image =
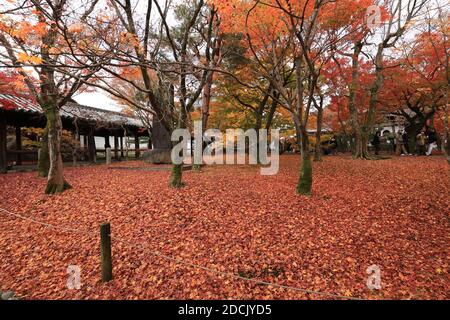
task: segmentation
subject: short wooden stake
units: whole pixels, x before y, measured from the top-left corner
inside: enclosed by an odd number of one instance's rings
[[[107,148],[106,151],[106,163],[107,165],[111,165],[112,159],[112,157],[111,148]]]
[[[101,244],[101,255],[102,275],[102,279],[105,283],[112,280],[112,270],[111,247],[111,238],[110,236],[111,232],[110,223],[105,223],[100,226]]]

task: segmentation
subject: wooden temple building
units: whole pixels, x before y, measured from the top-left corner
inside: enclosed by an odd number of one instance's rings
[[[64,130],[70,131],[80,141],[84,161],[95,162],[97,153],[104,152],[106,148],[111,148],[114,158],[118,160],[125,156],[124,138],[134,137],[135,148],[129,150],[134,152],[137,159],[143,150],[140,149],[140,136],[149,137],[147,129],[139,118],[122,113],[80,105],[74,102],[69,102],[62,108],[60,113]],[[45,128],[46,118],[40,106],[28,99],[8,94],[0,94],[0,172],[5,173],[12,164],[20,166],[24,157],[34,156],[37,160],[38,150],[23,150],[21,128]],[[7,133],[11,131],[15,127],[15,149],[7,147]],[[98,148],[95,137],[105,137],[105,148]],[[113,137],[114,145],[110,145],[110,137]]]

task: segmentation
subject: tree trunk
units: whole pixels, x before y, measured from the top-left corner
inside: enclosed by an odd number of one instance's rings
[[[5,174],[7,173],[7,126],[6,117],[3,111],[1,109],[0,111],[0,173]]]
[[[302,74],[302,61],[299,57],[295,59],[296,75],[296,87],[297,95],[296,110],[294,118],[294,122],[297,132],[297,136],[300,141],[301,156],[302,160],[300,170],[300,175],[297,187],[297,193],[301,195],[311,196],[312,192],[312,164],[309,149],[309,138],[307,132],[307,124],[308,114],[303,109],[303,98],[304,88]]]
[[[208,75],[206,83],[203,90],[202,103],[202,116],[201,120],[202,126],[202,137],[204,137],[204,134],[207,129],[210,113],[211,91],[212,86],[213,82],[213,74],[212,72]],[[201,165],[197,164],[193,164],[192,169],[195,171],[200,171],[201,169]],[[205,144],[202,144],[202,149],[205,150],[206,146]],[[191,143],[191,147],[192,149],[192,145]]]
[[[22,127],[18,126],[16,128],[16,150],[21,151],[22,149],[22,139],[21,128]],[[17,165],[22,165],[22,156],[19,152],[17,155],[16,164]]]
[[[172,168],[172,173],[170,179],[170,187],[175,188],[180,188],[184,187],[184,183],[182,181],[182,169],[183,165],[176,165],[174,164]]]
[[[48,147],[50,163],[50,168],[48,174],[48,180],[45,192],[47,194],[53,194],[63,192],[71,187],[65,180],[63,174],[63,163],[61,151],[61,140],[62,124],[59,111],[56,107],[48,107],[46,111],[48,134]]]
[[[202,106],[202,125],[203,133],[206,129],[208,124],[210,113],[211,90],[212,86],[213,78],[213,74],[211,73],[208,77],[207,83],[206,83],[203,91]]]
[[[414,154],[416,154],[418,150],[416,150],[417,148],[416,146],[417,136],[421,131],[425,124],[424,122],[420,122],[420,124],[416,125],[411,125],[405,129],[409,137],[408,141],[409,153]]]
[[[44,178],[48,177],[48,175],[50,167],[49,150],[48,141],[49,122],[47,119],[47,123],[45,128],[43,132],[43,135],[41,141],[41,147],[39,152],[38,165],[38,176]]]
[[[375,79],[370,89],[370,95],[369,106],[366,115],[364,123],[360,126],[359,125],[359,130],[356,130],[356,148],[354,156],[355,159],[363,159],[372,160],[376,157],[371,156],[368,149],[369,135],[374,125],[375,115],[378,102],[378,96],[380,89],[384,83],[383,68],[383,51],[384,47],[380,44],[378,50],[375,60],[375,65],[376,69],[375,74]]]
[[[156,149],[170,150],[172,146],[169,131],[165,128],[161,122],[156,119],[156,116],[153,121],[151,133],[153,146],[155,150]]]
[[[322,132],[323,112],[323,108],[318,108],[317,122],[316,141],[314,159],[314,161],[318,162],[322,161],[322,147],[321,140]]]
[[[257,160],[256,158],[257,164],[261,164],[260,153],[259,151],[261,146],[260,145],[260,130],[262,126],[262,113],[258,112],[256,112],[256,116],[255,114],[256,120],[255,126],[254,128],[256,132],[257,142],[256,141],[257,155]],[[249,156],[250,158],[250,154],[249,152]]]
[[[355,140],[355,144],[353,152],[353,159],[370,159],[369,151],[367,146],[369,138],[369,132],[363,128],[359,121],[358,110],[356,106],[356,102],[357,92],[360,85],[359,82],[359,56],[362,50],[363,46],[362,41],[355,43],[354,51],[352,57],[352,80],[349,86],[349,100],[350,122],[352,126],[354,134]],[[368,113],[371,113],[371,109],[376,101],[376,95],[373,87],[371,93],[371,100]],[[377,81],[381,80],[378,77]]]
[[[307,133],[305,128],[301,128],[301,155],[302,161],[301,165],[300,176],[297,187],[297,193],[303,195],[311,196],[312,192],[312,163],[309,151],[309,141]]]
[[[89,161],[92,163],[96,163],[97,159],[96,158],[96,146],[94,132],[94,128],[90,128],[89,130],[88,139],[88,149]]]
[[[169,186],[173,188],[181,188],[185,186],[185,185],[182,181],[182,174],[183,164],[177,165],[179,164],[173,164],[172,172],[169,183]],[[184,129],[188,126],[186,126],[187,116],[186,110],[183,105],[180,109],[180,116],[178,126],[179,129]],[[185,155],[183,154],[183,156],[187,156]]]
[[[447,91],[446,89],[445,95],[444,120],[444,130],[443,149],[444,153],[447,158],[447,160],[450,160],[450,143],[449,124],[449,120],[448,99],[448,91],[449,87],[447,85]]]
[[[276,99],[272,99],[272,102],[267,119],[265,129],[269,131],[272,125],[275,113],[276,110],[278,105],[278,101]],[[274,95],[277,99],[279,98],[279,94],[275,93]]]
[[[354,159],[363,159],[368,160],[372,159],[368,149],[369,133],[364,131],[365,130],[359,130],[355,132],[355,140],[354,155]]]

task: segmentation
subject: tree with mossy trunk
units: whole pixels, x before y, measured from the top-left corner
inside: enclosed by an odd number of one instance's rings
[[[185,4],[177,6],[175,12],[176,18],[181,22],[179,27],[165,29],[166,37],[172,40],[168,43],[176,66],[172,73],[178,76],[178,81],[173,84],[173,87],[178,89],[177,92],[178,102],[172,101],[174,108],[178,113],[177,129],[190,129],[189,118],[194,106],[203,91],[208,80],[212,80],[210,66],[211,61],[207,61],[207,67],[203,69],[196,69],[195,63],[200,57],[195,55],[196,50],[198,52],[199,41],[206,46],[205,51],[209,54],[212,47],[213,49],[213,32],[216,13],[215,9],[207,6],[203,0],[189,4]],[[170,186],[174,188],[180,188],[184,186],[182,179],[182,164],[173,164]],[[206,37],[198,37],[195,31],[196,27],[202,24],[203,16],[202,14],[205,10],[210,12],[205,22],[207,27]],[[160,19],[167,19],[162,14]]]
[[[48,194],[62,192],[71,187],[64,178],[61,150],[61,135],[62,127],[60,113],[61,108],[66,104],[99,69],[100,61],[91,61],[78,50],[79,46],[96,43],[89,35],[83,32],[82,20],[74,24],[74,16],[69,18],[67,12],[74,12],[67,0],[56,0],[45,3],[38,1],[30,1],[30,6],[23,6],[18,3],[9,4],[3,19],[0,23],[0,45],[6,53],[0,63],[8,68],[14,69],[21,75],[26,86],[34,100],[40,105],[46,117],[47,123],[45,129],[38,168],[40,176],[47,177],[47,185],[44,191]],[[79,19],[84,19],[93,12],[97,1],[93,0]],[[21,17],[23,22],[17,23],[17,17]],[[34,72],[30,73],[26,68],[31,68]]]
[[[134,66],[139,69],[142,81],[134,81],[123,74],[122,67],[114,64],[107,65],[103,70],[119,80],[126,82],[137,90],[141,90],[148,98],[148,102],[145,107],[137,103],[109,84],[95,84],[100,88],[138,108],[144,108],[153,115],[157,125],[153,124],[152,128],[170,139],[170,134],[176,129],[190,129],[190,113],[201,94],[208,79],[212,79],[209,61],[203,61],[200,56],[200,47],[205,47],[204,52],[210,53],[214,45],[213,30],[216,22],[216,15],[214,9],[206,5],[203,0],[175,6],[173,13],[180,25],[170,26],[167,17],[171,9],[170,2],[166,2],[164,8],[158,1],[149,1],[144,20],[144,25],[140,26],[141,17],[134,9],[131,1],[115,0],[111,2],[122,27],[115,31],[122,35],[124,31],[131,36],[124,42],[117,44],[121,49],[116,52],[116,59],[129,66]],[[172,174],[169,183],[171,187],[178,188],[183,187],[182,176],[182,165],[174,164]],[[157,12],[159,30],[152,30],[152,11],[154,7]],[[154,143],[158,143],[158,135],[152,133]],[[108,45],[113,46],[115,39],[110,37]],[[156,36],[156,44],[150,41],[151,36]],[[201,35],[202,25],[207,31]],[[116,20],[110,24],[117,27]]]
[[[172,132],[178,128],[184,127],[189,128],[190,114],[206,83],[211,80],[211,62],[218,63],[216,53],[218,41],[213,30],[217,23],[217,16],[214,9],[203,1],[196,1],[174,5],[171,1],[162,2],[156,1],[148,1],[141,12],[134,9],[137,1],[125,0],[112,0],[113,14],[104,22],[112,28],[112,33],[102,39],[104,48],[111,48],[115,60],[102,66],[102,72],[115,81],[99,81],[92,85],[111,94],[129,106],[139,109],[149,114],[153,118],[152,129],[152,138],[155,149],[164,149],[170,154]],[[124,82],[128,86],[133,88],[132,92],[140,94],[139,101],[129,96],[127,91],[121,90],[124,86],[116,86],[120,82]],[[168,21],[168,16],[173,16],[178,23],[174,25]],[[172,95],[176,96],[176,103],[171,103]],[[130,70],[136,74],[132,77],[128,76]],[[205,59],[205,52],[210,54]],[[97,52],[89,52],[91,56]]]
[[[209,11],[208,19],[208,24],[200,24],[198,31],[201,37],[207,41],[211,41],[211,45],[206,48],[204,55],[205,64],[210,71],[207,76],[202,92],[201,110],[201,114],[202,136],[204,136],[206,130],[207,130],[210,113],[210,109],[213,87],[216,72],[214,70],[220,67],[223,57],[222,53],[223,49],[223,43],[222,34],[220,30],[220,20],[218,14],[218,10],[214,5],[210,5],[207,11]],[[200,170],[201,165],[196,164],[192,165],[194,170]],[[201,54],[197,50],[197,59],[201,60],[202,58]]]
[[[317,100],[320,95],[318,81],[322,69],[326,61],[330,59],[329,54],[343,38],[348,37],[354,29],[349,27],[352,23],[352,16],[343,13],[348,12],[361,12],[368,1],[343,0],[338,2],[322,0],[285,2],[274,0],[253,3],[236,0],[223,4],[221,12],[222,16],[230,17],[233,22],[228,23],[228,28],[234,32],[244,32],[248,47],[254,58],[254,62],[260,70],[260,77],[264,77],[273,87],[277,95],[270,95],[282,107],[290,112],[296,132],[297,142],[300,146],[302,154],[299,183],[296,190],[301,194],[310,195],[312,187],[312,170],[307,127],[310,112],[313,108],[317,108],[321,106]],[[318,117],[318,121],[322,121],[322,117]],[[280,19],[272,19],[276,16]]]
[[[314,153],[314,161],[317,162],[321,162],[322,160],[322,134],[323,124],[324,102],[324,95],[318,89],[319,98],[319,102],[318,104],[315,98],[314,101],[317,112],[316,129],[316,133],[315,135],[316,139],[316,143]]]

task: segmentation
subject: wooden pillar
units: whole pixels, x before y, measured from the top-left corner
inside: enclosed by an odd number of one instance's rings
[[[96,149],[94,133],[93,127],[92,129],[90,129],[88,136],[88,149],[89,161],[93,163],[97,162],[96,161]]]
[[[109,148],[111,148],[110,141],[110,137],[109,135],[105,135],[105,150]]]
[[[88,138],[86,134],[84,134],[83,137],[83,161],[86,161],[86,159],[89,159],[88,142]]]
[[[118,152],[119,146],[119,139],[117,135],[114,135],[114,158],[117,160],[119,160],[119,150]]]
[[[112,156],[111,149],[109,146],[106,150],[106,164],[109,165],[112,163]]]
[[[123,139],[125,138],[121,137],[120,138],[120,144],[121,154],[121,158],[124,158],[124,148]]]
[[[16,164],[18,165],[22,165],[22,156],[20,153],[21,149],[22,151],[22,141],[21,128],[22,127],[18,126],[16,128],[16,150],[19,151],[17,154]]]
[[[135,157],[137,160],[140,156],[140,150],[139,152],[140,146],[140,141],[139,136],[136,132],[135,137]]]
[[[147,146],[149,150],[152,150],[153,149],[153,145],[152,140],[151,133],[149,133],[148,146]]]
[[[7,132],[6,117],[4,113],[0,111],[0,173],[7,173]]]

